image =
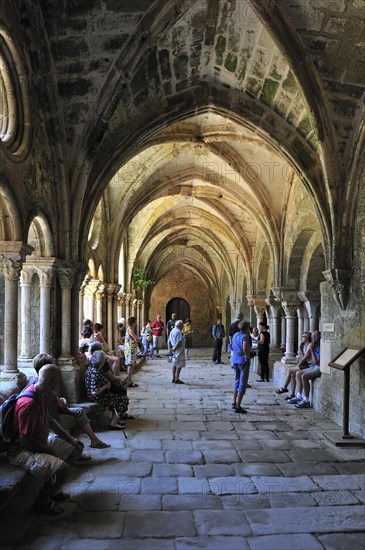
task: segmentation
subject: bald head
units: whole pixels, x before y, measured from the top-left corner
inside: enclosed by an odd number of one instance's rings
[[[51,364],[46,364],[40,369],[38,374],[39,376],[37,385],[41,387],[45,391],[51,391],[55,389],[60,379],[60,370],[57,365]]]

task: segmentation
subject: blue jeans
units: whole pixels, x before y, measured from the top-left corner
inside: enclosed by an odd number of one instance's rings
[[[243,392],[244,395],[245,393],[249,375],[249,362],[244,363],[246,364],[241,365],[237,364],[233,364],[232,367],[234,371],[235,377],[233,389],[239,392]]]

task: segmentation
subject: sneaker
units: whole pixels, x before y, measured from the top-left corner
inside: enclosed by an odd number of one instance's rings
[[[248,383],[247,382],[246,389],[248,389],[252,388],[252,385]]]
[[[294,397],[288,400],[289,405],[290,404],[296,404],[300,402],[302,400],[296,397]]]
[[[309,401],[306,401],[302,400],[296,404],[295,407],[296,408],[310,408],[311,406]]]
[[[290,394],[284,398],[288,401],[294,398],[295,398],[295,394]]]

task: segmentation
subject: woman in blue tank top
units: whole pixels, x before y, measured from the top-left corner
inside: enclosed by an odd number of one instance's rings
[[[241,403],[246,390],[249,372],[251,340],[249,332],[250,326],[249,322],[245,321],[241,321],[238,326],[239,332],[235,333],[232,339],[232,366],[235,375],[232,407],[236,413],[246,413],[247,411],[241,407]]]

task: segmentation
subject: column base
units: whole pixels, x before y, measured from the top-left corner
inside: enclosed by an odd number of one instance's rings
[[[57,362],[61,371],[61,396],[66,397],[67,401],[71,404],[85,401],[85,394],[84,371],[77,363],[74,357],[58,357]]]
[[[27,378],[25,374],[21,372],[12,372],[3,370],[0,374],[0,397],[5,400],[8,397],[14,393],[18,393],[25,387],[27,382]]]
[[[294,356],[285,356],[281,358],[281,363],[285,364],[294,365],[296,364],[296,357]]]
[[[33,357],[27,357],[21,356],[17,358],[18,368],[27,367],[25,368],[32,367],[32,365]]]

